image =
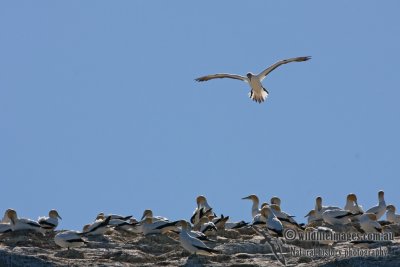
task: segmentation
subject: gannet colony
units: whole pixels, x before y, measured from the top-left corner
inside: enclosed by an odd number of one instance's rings
[[[383,191],[378,191],[378,204],[366,210],[358,203],[356,194],[352,193],[348,194],[344,206],[324,206],[320,196],[316,197],[314,207],[305,215],[308,223],[298,223],[295,217],[282,209],[280,197],[274,196],[267,202],[260,203],[259,197],[254,194],[241,198],[252,202],[249,208],[249,220],[231,221],[229,217],[220,213],[224,211],[215,211],[203,195],[198,196],[193,214],[177,220],[171,220],[166,217],[155,215],[151,209],[145,209],[140,219],[130,215],[105,214],[101,211],[92,222],[83,226],[81,230],[56,230],[61,216],[57,210],[50,210],[48,216],[40,217],[36,220],[19,217],[14,209],[7,209],[0,224],[0,266],[86,266],[90,265],[115,266],[152,266],[156,265],[171,266],[181,265],[192,266],[259,266],[336,266],[334,262],[343,261],[341,266],[353,266],[351,261],[358,260],[364,264],[359,266],[377,266],[377,259],[384,266],[397,266],[400,253],[400,246],[396,237],[400,232],[400,218],[393,204],[386,205]]]

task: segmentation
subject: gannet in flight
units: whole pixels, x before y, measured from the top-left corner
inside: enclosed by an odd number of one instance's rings
[[[240,75],[232,74],[228,74],[224,73],[209,75],[194,79],[199,82],[207,81],[212,79],[221,78],[229,78],[234,79],[241,80],[249,84],[252,90],[249,93],[249,97],[254,101],[260,103],[264,101],[267,97],[269,93],[262,85],[261,83],[267,75],[281,65],[286,64],[292,62],[300,62],[309,60],[311,57],[308,56],[304,57],[299,57],[282,60],[279,61],[270,66],[266,69],[257,75],[250,73],[252,72],[247,73],[246,77]]]
[[[30,219],[20,218],[18,218],[16,211],[10,208],[7,212],[7,216],[11,221],[11,223],[10,223],[12,231],[27,230],[33,230],[41,233],[44,235],[46,231],[44,228],[42,228],[40,224]]]
[[[219,252],[215,250],[206,246],[202,241],[194,237],[190,234],[189,224],[185,221],[183,220],[178,223],[178,225],[180,225],[182,229],[179,235],[179,240],[182,247],[191,253],[208,256],[209,255],[213,255],[213,253]]]
[[[384,198],[384,190],[383,192],[382,190],[378,192],[378,201],[379,199],[378,205],[375,206],[367,210],[366,213],[374,213],[376,216],[378,221],[385,213],[386,209],[386,204]]]
[[[88,242],[84,240],[83,240],[81,236],[83,234],[76,231],[66,231],[64,232],[58,233],[54,238],[55,243],[59,246],[65,248],[69,249],[72,248],[79,247]]]
[[[392,223],[400,223],[400,215],[396,214],[395,215],[396,209],[394,205],[388,205],[386,209],[387,209],[387,214],[386,212],[387,220],[388,221]]]
[[[58,219],[62,219],[58,213],[57,210],[53,209],[49,211],[49,217],[40,217],[38,218],[38,222],[41,226],[43,228],[47,230],[54,230],[58,225]]]

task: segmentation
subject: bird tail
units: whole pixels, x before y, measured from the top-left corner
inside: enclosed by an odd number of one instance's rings
[[[262,93],[255,93],[252,89],[249,93],[249,98],[250,98],[254,101],[260,103],[264,102],[268,96],[269,92],[264,88],[263,89],[261,92]]]

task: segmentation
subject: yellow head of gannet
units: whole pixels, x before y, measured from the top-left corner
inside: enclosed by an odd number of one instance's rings
[[[196,198],[196,202],[199,207],[200,205],[205,203],[206,201],[207,203],[206,197],[202,195],[200,195]]]
[[[273,197],[272,197],[270,201],[272,203],[270,204],[274,204],[278,206],[282,205],[281,204],[281,201],[279,197],[275,196]]]
[[[243,200],[248,199],[253,200],[251,201],[255,202],[259,203],[259,199],[256,195],[252,194],[246,197],[242,198]]]
[[[16,211],[13,209],[8,209],[6,212],[7,217],[11,220],[12,224],[16,224],[16,222],[18,218]]]
[[[387,205],[386,210],[394,213],[396,212],[396,209],[394,205],[390,204],[391,205]]]
[[[265,202],[264,201],[261,205],[261,209],[264,207],[269,206],[269,204]]]
[[[281,209],[279,205],[273,204],[271,205],[269,205],[272,210],[279,212],[281,212]]]
[[[58,212],[56,211],[58,210],[53,209],[49,211],[49,217],[52,218],[56,219],[57,218],[62,219]]]
[[[152,210],[148,209],[146,209],[146,211],[145,209],[141,218],[142,221],[143,219],[149,217],[153,217],[153,213]]]

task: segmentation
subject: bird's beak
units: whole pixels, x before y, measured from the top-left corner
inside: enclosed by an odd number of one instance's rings
[[[307,215],[303,216],[306,217],[310,216],[311,210]]]
[[[58,218],[62,220],[62,217],[59,215],[57,215]]]
[[[242,200],[249,199],[250,199],[250,196],[249,196],[242,198]]]
[[[15,222],[14,218],[10,218],[10,219],[12,222],[12,224],[15,224]]]

